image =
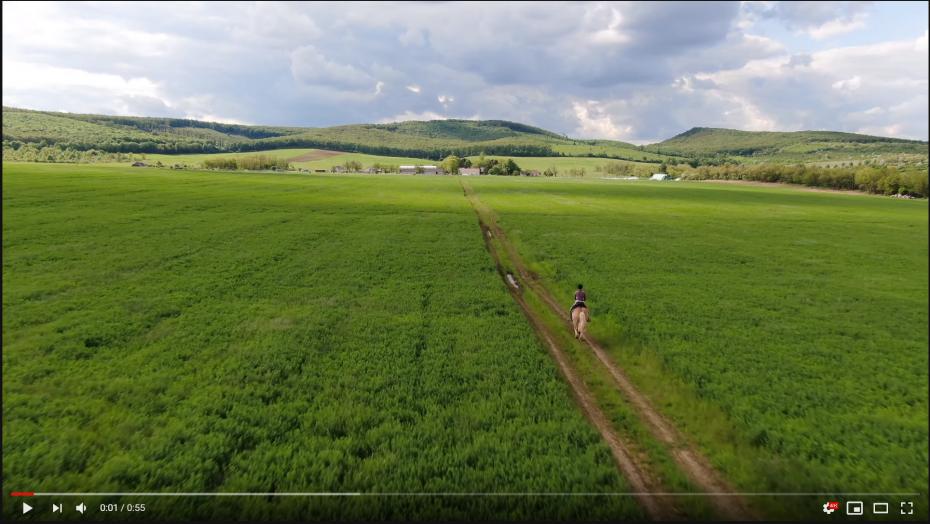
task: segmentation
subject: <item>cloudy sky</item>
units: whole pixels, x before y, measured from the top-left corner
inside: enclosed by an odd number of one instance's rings
[[[573,136],[609,138],[649,144],[697,126],[763,130],[829,129],[928,140],[928,3],[808,2],[427,3],[218,3],[3,2],[3,104],[34,109],[127,115],[170,116],[259,124],[313,126],[435,118],[507,119],[532,124]]]

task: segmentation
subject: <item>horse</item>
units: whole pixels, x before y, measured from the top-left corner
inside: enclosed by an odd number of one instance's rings
[[[583,307],[577,307],[572,310],[571,315],[572,324],[575,338],[580,339],[584,336],[584,332],[588,321],[588,315],[587,308],[582,306]]]

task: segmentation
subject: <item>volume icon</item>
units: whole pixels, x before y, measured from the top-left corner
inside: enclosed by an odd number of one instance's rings
[[[85,512],[86,508],[85,504],[82,502],[81,504],[76,506],[75,509],[82,514]]]

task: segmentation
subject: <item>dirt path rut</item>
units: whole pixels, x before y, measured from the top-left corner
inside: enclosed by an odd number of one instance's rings
[[[690,445],[679,431],[655,409],[651,402],[632,383],[622,370],[596,341],[586,336],[582,339],[608,371],[618,389],[632,406],[654,437],[665,445],[681,471],[688,477],[690,481],[704,492],[710,494],[709,501],[720,517],[730,520],[745,521],[759,519],[742,497],[734,494],[734,490],[712,466],[706,458]],[[494,258],[503,278],[505,274],[491,239],[495,237],[503,248],[517,273],[516,277],[547,305],[571,330],[571,323],[567,311],[542,284],[538,276],[527,269],[516,249],[507,239],[506,233],[497,225],[493,211],[482,203],[470,186],[462,182],[464,192],[478,216],[486,246]],[[585,387],[565,359],[565,355],[554,342],[546,327],[527,305],[524,298],[512,286],[507,285],[512,295],[547,345],[572,387],[579,402],[591,420],[610,445],[612,437],[621,443]],[[632,484],[636,484],[630,474],[643,476],[642,468],[628,473],[615,453],[619,467]],[[644,499],[640,501],[652,518],[676,517],[653,515],[649,510]],[[580,397],[575,381],[579,386],[587,397]],[[598,423],[597,416],[607,426],[602,430]],[[654,503],[656,497],[644,497]],[[593,407],[596,417],[586,406]],[[626,461],[631,454],[625,451]],[[654,488],[646,491],[660,491]]]

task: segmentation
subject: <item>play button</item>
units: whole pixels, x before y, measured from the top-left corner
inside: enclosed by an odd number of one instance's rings
[[[32,510],[33,509],[31,506],[24,502],[23,505],[22,509],[22,513],[25,514]]]

